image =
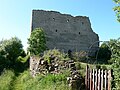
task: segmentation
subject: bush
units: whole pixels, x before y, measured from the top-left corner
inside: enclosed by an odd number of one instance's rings
[[[14,37],[8,40],[2,40],[0,43],[0,67],[2,72],[3,68],[11,68],[15,69],[16,67],[16,59],[20,56],[25,56],[25,51],[24,53],[23,47],[21,41],[16,37]]]
[[[19,72],[23,72],[24,70],[28,69],[29,65],[29,61],[30,57],[29,55],[24,56],[26,57],[19,56],[16,61],[16,67],[15,71]]]
[[[35,78],[31,77],[30,73],[29,75],[29,71],[23,71],[25,72],[21,73],[21,75],[16,79],[14,83],[14,87],[13,90],[55,90],[53,89],[58,90],[69,90],[66,82],[66,74],[61,74],[57,75],[49,74],[47,76],[37,75]]]
[[[58,49],[55,49],[51,50],[45,51],[43,56],[45,61],[46,60],[49,62],[47,63],[51,63],[52,60],[56,60],[55,59],[60,61],[61,60],[69,60],[69,58],[67,54],[60,52]]]
[[[46,50],[46,43],[45,32],[44,34],[43,29],[39,28],[34,29],[31,33],[30,38],[28,40],[29,47],[28,48],[28,53],[29,51],[31,55],[38,55],[45,50]]]
[[[114,77],[112,83],[113,90],[120,90],[120,72],[119,74],[120,70],[120,39],[114,40],[116,39],[112,40],[114,39],[110,40],[109,44],[112,50],[112,56],[110,60],[110,61],[112,64],[113,73]]]
[[[96,58],[97,58],[99,62],[108,63],[108,59],[109,61],[111,57],[111,51],[107,44],[108,43],[103,43],[100,47],[98,52],[95,54],[97,55]]]
[[[12,81],[13,81],[15,76],[13,71],[11,70],[4,70],[1,75],[0,78],[0,90],[11,90],[12,86]]]
[[[81,65],[78,61],[75,65],[77,70],[80,70],[81,69]]]
[[[79,51],[81,52],[75,52],[72,54],[74,61],[81,61],[85,62],[85,61],[87,57],[87,52],[83,51]]]

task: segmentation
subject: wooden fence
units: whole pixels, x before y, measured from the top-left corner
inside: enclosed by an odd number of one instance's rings
[[[86,90],[111,90],[111,70],[107,70],[95,69],[90,69],[88,65],[86,67],[86,79],[85,77]]]

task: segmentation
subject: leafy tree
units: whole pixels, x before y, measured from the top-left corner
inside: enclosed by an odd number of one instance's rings
[[[43,29],[39,28],[34,29],[31,33],[30,38],[28,40],[29,47],[28,48],[28,53],[29,51],[31,55],[38,55],[45,50],[46,50],[46,45],[45,32],[44,34]]]
[[[118,5],[113,8],[116,13],[117,19],[120,23],[120,0],[112,0]]]
[[[110,61],[111,55],[111,51],[109,47],[107,46],[109,45],[105,45],[108,43],[103,43],[100,47],[100,48],[97,55],[97,59],[102,60],[102,62],[107,63],[108,61],[109,59]]]
[[[23,55],[21,56],[25,56],[25,55],[21,41],[16,37],[14,37],[8,40],[2,40],[0,43],[0,68],[15,68],[16,64],[16,60],[19,56]]]
[[[113,73],[114,76],[113,81],[113,90],[120,90],[120,72],[119,74],[120,70],[120,39],[114,40],[116,39],[111,39],[113,40],[110,40],[109,44],[112,50],[112,58],[111,58]]]

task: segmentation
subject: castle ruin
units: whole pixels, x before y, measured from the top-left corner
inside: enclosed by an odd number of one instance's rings
[[[36,28],[43,28],[44,31],[46,35],[47,41],[46,43],[48,48],[50,49],[54,49],[54,48],[58,49],[63,50],[66,52],[70,51],[68,50],[75,51],[80,51],[82,50],[87,51],[92,44],[97,41],[99,41],[99,39],[98,34],[97,34],[92,30],[90,21],[88,17],[84,16],[72,16],[68,14],[62,14],[58,12],[54,11],[37,10],[33,10],[32,13],[32,22],[31,31],[32,31]],[[92,49],[98,48],[99,44],[97,42]]]

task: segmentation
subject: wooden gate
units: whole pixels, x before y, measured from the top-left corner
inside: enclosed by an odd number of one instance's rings
[[[88,65],[86,67],[86,79],[85,77],[86,90],[111,90],[111,70],[107,70],[95,69],[90,69]]]

